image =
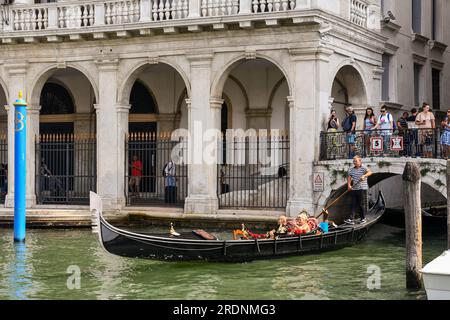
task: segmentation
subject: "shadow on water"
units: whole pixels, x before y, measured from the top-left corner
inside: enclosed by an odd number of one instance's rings
[[[405,291],[405,256],[404,231],[400,228],[377,223],[370,232],[366,240],[358,245],[327,253],[237,264],[192,262],[168,262],[122,258],[105,253],[90,230],[29,230],[26,247],[14,249],[12,242],[12,233],[8,229],[0,239],[0,299],[240,299],[419,299],[426,299],[424,291],[411,292]],[[434,234],[424,237],[424,264],[441,254],[445,247],[445,235]],[[75,291],[67,287],[68,267],[76,265],[81,271],[81,287]],[[380,267],[381,287],[373,291],[367,288],[370,266]]]

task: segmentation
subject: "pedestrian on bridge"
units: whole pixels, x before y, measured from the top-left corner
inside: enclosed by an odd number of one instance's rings
[[[351,217],[344,222],[352,225],[356,223],[355,222],[356,211],[360,210],[360,223],[366,223],[366,214],[368,210],[368,191],[369,187],[367,182],[367,178],[372,175],[372,171],[365,166],[362,165],[362,159],[358,156],[354,156],[353,161],[354,167],[350,168],[348,172],[347,183],[348,181],[348,189],[350,192],[352,200],[352,208]]]

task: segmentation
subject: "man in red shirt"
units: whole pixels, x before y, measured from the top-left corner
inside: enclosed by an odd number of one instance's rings
[[[129,183],[131,191],[132,192],[139,192],[139,188],[142,175],[143,167],[143,165],[136,155],[134,155],[132,159],[131,176]]]

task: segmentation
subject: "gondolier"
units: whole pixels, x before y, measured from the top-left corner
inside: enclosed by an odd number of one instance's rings
[[[351,217],[344,221],[348,224],[355,224],[355,220],[356,212],[359,208],[360,212],[360,222],[365,224],[366,220],[366,214],[368,210],[368,191],[369,187],[367,182],[367,178],[372,175],[372,171],[365,166],[362,165],[362,159],[358,156],[354,156],[353,161],[354,167],[350,168],[348,172],[347,183],[348,181],[348,189],[350,192],[352,200],[352,210]]]

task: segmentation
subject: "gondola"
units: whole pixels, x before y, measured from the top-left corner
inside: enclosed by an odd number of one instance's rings
[[[288,256],[295,256],[313,253],[318,253],[350,246],[362,240],[366,235],[370,227],[378,221],[385,211],[385,202],[381,191],[377,200],[367,214],[367,223],[351,225],[344,224],[330,229],[328,233],[317,235],[308,234],[304,235],[282,237],[275,239],[233,240],[205,240],[198,237],[193,233],[182,234],[178,237],[173,237],[168,234],[140,234],[120,229],[109,224],[102,215],[101,202],[95,193],[91,193],[91,210],[95,215],[95,222],[100,242],[104,249],[109,253],[125,257],[152,259],[171,261],[190,261],[199,260],[215,262],[246,262],[259,259],[269,259]]]

